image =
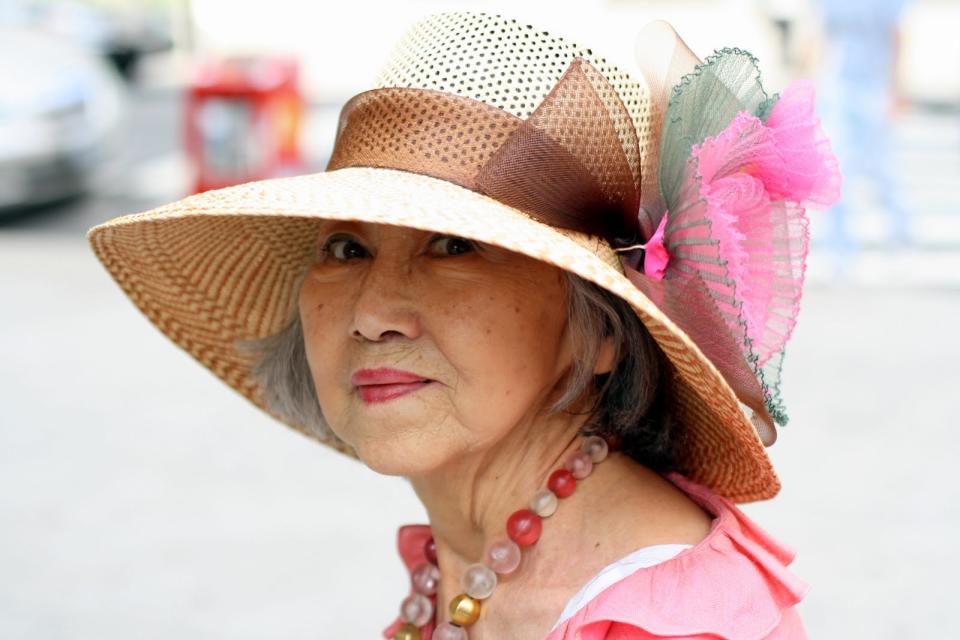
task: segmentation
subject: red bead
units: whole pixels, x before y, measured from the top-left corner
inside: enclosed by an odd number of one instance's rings
[[[508,536],[517,544],[521,546],[529,546],[537,542],[540,536],[542,529],[542,519],[535,513],[529,509],[522,509],[513,513],[508,519],[506,528]]]
[[[566,469],[556,469],[549,477],[547,485],[550,490],[559,498],[565,498],[571,495],[574,491],[576,487],[576,480],[572,473]]]
[[[424,546],[424,553],[428,561],[434,565],[438,565],[435,541],[431,536],[426,542]]]
[[[614,451],[619,450],[622,444],[623,438],[622,434],[614,434],[604,437],[607,442],[609,451]]]

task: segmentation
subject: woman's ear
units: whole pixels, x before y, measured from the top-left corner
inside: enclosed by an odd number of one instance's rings
[[[616,364],[614,360],[615,352],[614,344],[611,337],[605,337],[600,346],[594,370],[595,375],[608,373],[612,371]]]

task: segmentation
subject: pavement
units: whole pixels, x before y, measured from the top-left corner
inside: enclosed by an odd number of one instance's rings
[[[94,223],[170,201],[186,188],[186,163],[176,148],[178,117],[176,96],[142,96],[131,119],[137,142],[107,171],[92,196],[4,221],[0,227],[0,292],[4,311],[0,334],[0,400],[0,639],[230,638],[374,638],[393,618],[408,583],[394,545],[398,525],[426,521],[422,508],[404,480],[381,476],[284,428],[245,402],[161,335],[124,297],[90,252],[83,234]],[[811,638],[888,639],[947,637],[953,625],[954,571],[960,568],[960,485],[951,474],[960,449],[951,397],[960,389],[960,340],[951,331],[960,316],[960,186],[960,127],[954,114],[916,113],[897,130],[911,190],[924,202],[917,215],[918,240],[907,248],[887,241],[882,212],[872,211],[867,198],[856,223],[863,248],[848,279],[837,279],[816,217],[803,309],[785,360],[784,393],[791,420],[770,452],[785,487],[775,500],[741,506],[776,538],[799,550],[792,569],[812,587],[800,608]],[[327,136],[330,110],[316,109],[309,129],[319,144]]]

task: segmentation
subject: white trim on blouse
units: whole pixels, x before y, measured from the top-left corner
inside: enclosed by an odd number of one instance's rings
[[[685,549],[694,545],[688,544],[660,544],[641,548],[608,565],[597,574],[576,594],[569,601],[551,631],[573,615],[595,597],[608,587],[620,580],[627,577],[639,569],[657,564],[675,556]]]

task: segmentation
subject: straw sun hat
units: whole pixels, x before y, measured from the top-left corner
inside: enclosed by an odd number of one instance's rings
[[[628,301],[663,351],[671,371],[672,408],[681,426],[680,472],[737,502],[774,497],[781,486],[764,448],[775,440],[775,423],[785,423],[777,382],[783,345],[792,328],[802,282],[807,236],[803,205],[822,184],[796,190],[804,175],[766,177],[765,197],[749,228],[727,225],[717,207],[719,189],[706,193],[711,178],[696,168],[710,166],[714,179],[772,159],[749,156],[758,149],[779,153],[791,143],[772,126],[778,100],[763,93],[754,59],[744,51],[727,48],[701,63],[664,22],[652,23],[638,35],[636,53],[645,78],[640,82],[588,49],[506,17],[472,12],[444,12],[421,19],[402,36],[372,88],[353,97],[342,108],[333,154],[324,173],[258,181],[194,195],[143,213],[122,216],[92,228],[87,234],[96,255],[130,299],[164,334],[239,393],[275,417],[250,374],[253,356],[237,349],[234,342],[272,335],[283,328],[295,303],[294,283],[310,261],[319,221],[333,219],[400,225],[473,239],[534,257],[580,276]],[[721,139],[737,115],[744,120],[727,155],[717,155]],[[288,421],[291,427],[355,457],[349,446]],[[819,139],[801,149],[822,163],[830,160]],[[766,136],[767,146],[747,144],[753,134]],[[776,116],[789,126],[791,113]]]

